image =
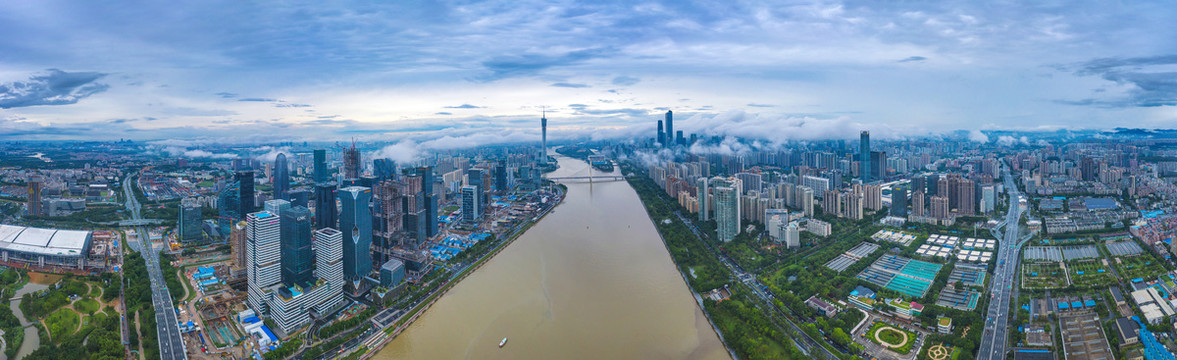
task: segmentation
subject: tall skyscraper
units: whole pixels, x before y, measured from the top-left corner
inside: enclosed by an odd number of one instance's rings
[[[280,253],[281,233],[280,218],[266,211],[247,214],[246,236],[247,250],[246,254],[248,266],[247,271],[248,300],[251,308],[261,315],[269,314],[269,310],[266,293],[270,287],[281,283]]]
[[[865,130],[860,133],[859,163],[860,177],[863,183],[869,183],[871,180],[871,172],[872,168],[871,163],[871,156],[869,138],[870,132]]]
[[[660,120],[657,123],[657,141],[659,145],[665,146],[666,144],[665,134],[663,130],[663,122],[664,121]]]
[[[254,191],[254,174],[252,170],[237,171],[235,175],[236,180],[239,184],[238,190],[239,207],[238,214],[243,215],[253,213],[256,208],[256,202]]]
[[[313,181],[316,183],[328,182],[328,172],[326,160],[326,149],[315,149],[313,152]]]
[[[327,228],[334,228],[338,230],[338,211],[336,205],[336,188],[334,183],[319,183],[315,185],[315,220],[316,228],[320,229]]]
[[[38,176],[33,176],[26,180],[28,190],[27,205],[27,209],[28,215],[35,216],[40,216],[44,215],[42,208],[42,198],[43,179]]]
[[[341,305],[343,282],[341,254],[341,233],[333,228],[321,229],[313,234],[319,254],[311,254],[310,214],[303,206],[284,210],[282,217],[265,211],[249,214],[247,227],[248,292],[247,299],[251,308],[259,315],[272,320],[279,330],[288,334],[293,333],[310,322],[310,313],[330,314]],[[312,257],[319,259],[313,273],[310,263]],[[316,275],[322,280],[309,278]]]
[[[372,271],[372,264],[370,251],[372,236],[372,218],[369,206],[371,195],[371,188],[352,186],[339,189],[338,194],[342,209],[339,219],[339,229],[342,233],[343,239],[343,250],[344,274],[347,280],[351,281],[357,287],[361,279]]]
[[[546,153],[547,153],[546,136],[547,130],[546,132],[547,126],[546,112],[545,110],[541,117],[541,145],[540,164],[546,164],[548,159]]]
[[[884,179],[887,175],[886,162],[886,153],[883,151],[871,151],[871,177],[873,179]]]
[[[467,185],[476,186],[478,190],[479,202],[479,207],[484,207],[487,205],[485,200],[486,186],[484,179],[485,175],[483,169],[473,168],[467,172]]]
[[[202,240],[202,208],[200,203],[194,198],[184,198],[181,202],[178,209],[178,214],[177,231],[179,240],[184,243]]]
[[[361,156],[359,151],[356,147],[354,141],[350,148],[346,148],[344,151],[344,179],[359,179],[361,172]]]
[[[293,189],[288,191],[288,199],[292,206],[298,206],[309,207],[309,200],[311,196],[311,191],[304,187]]]
[[[432,167],[427,166],[418,168],[418,173],[421,178],[421,182],[422,198],[424,202],[425,217],[424,221],[425,227],[425,237],[431,237],[437,234],[438,228],[438,201],[434,192],[434,187],[435,177]]]
[[[890,199],[891,197],[891,206],[889,210],[890,215],[898,217],[906,217],[907,211],[907,188],[900,186],[893,186],[891,192]]]
[[[462,203],[462,209],[461,207],[463,221],[470,224],[476,223],[481,214],[480,197],[478,193],[478,187],[472,185],[468,185],[461,188]]]
[[[507,168],[505,160],[499,160],[496,165],[494,170],[495,186],[495,190],[500,194],[506,195],[509,190],[508,188],[507,173]]]
[[[309,287],[313,284],[311,240],[312,234],[312,215],[308,208],[302,207],[293,207],[283,211],[281,215],[281,263],[282,281],[287,287],[296,286]]]
[[[676,134],[674,130],[673,121],[673,112],[668,110],[665,116],[666,127],[665,136],[667,141],[665,143],[667,147],[672,147],[675,141],[673,138]]]
[[[288,194],[290,183],[290,174],[286,156],[284,153],[280,153],[275,157],[274,170],[274,175],[272,179],[272,198],[277,199],[288,200]]]
[[[393,179],[396,175],[396,164],[390,159],[373,159],[373,172],[376,182]]]

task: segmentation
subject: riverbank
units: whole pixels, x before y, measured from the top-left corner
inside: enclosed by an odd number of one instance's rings
[[[702,300],[703,311],[716,329],[725,346],[738,359],[768,359],[805,358],[783,331],[772,327],[773,322],[760,310],[739,281],[735,280],[731,271],[721,264],[702,242],[706,241],[693,233],[675,212],[683,210],[642,172],[622,163],[623,172],[637,174],[626,179],[638,194],[651,220],[655,222],[655,226],[680,273],[690,273],[683,276],[691,289],[714,289],[730,284],[731,297],[720,301]]]
[[[376,355],[399,335],[408,328],[433,305],[463,280],[475,273],[485,264],[504,250],[529,230],[537,223],[542,220],[556,208],[562,204],[566,198],[567,190],[563,185],[556,185],[560,190],[560,196],[557,202],[514,232],[495,248],[443,285],[442,288],[432,294],[423,302],[397,320],[392,327],[383,329],[381,337],[366,341],[364,345],[351,352],[363,351],[359,359],[366,360]]]

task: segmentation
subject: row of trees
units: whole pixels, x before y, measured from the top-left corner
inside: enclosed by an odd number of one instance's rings
[[[138,346],[142,341],[143,355],[149,360],[160,358],[156,328],[155,312],[153,307],[150,281],[145,260],[140,253],[127,254],[124,261],[125,298],[127,305],[127,320],[132,321],[134,313],[138,312],[138,318],[141,330],[141,337],[135,335],[134,323],[132,323],[130,342],[132,346]]]

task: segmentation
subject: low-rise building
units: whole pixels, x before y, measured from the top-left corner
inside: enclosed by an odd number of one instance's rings
[[[952,333],[952,320],[951,318],[940,316],[937,320],[937,329],[939,333],[947,335]]]
[[[1140,327],[1138,323],[1126,317],[1120,317],[1122,318],[1117,318],[1115,323],[1118,335],[1119,335],[1121,340],[1120,345],[1122,347],[1129,345],[1138,343],[1140,339],[1140,335],[1139,331]]]
[[[824,301],[820,299],[815,296],[812,296],[805,301],[808,306],[816,310],[820,313],[828,317],[832,317],[836,315],[839,310],[837,307]]]

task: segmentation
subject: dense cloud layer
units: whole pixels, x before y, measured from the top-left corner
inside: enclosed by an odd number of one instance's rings
[[[96,72],[67,72],[56,69],[49,69],[45,73],[33,75],[27,81],[17,81],[5,84],[0,84],[0,109],[4,109],[43,105],[64,105],[77,103],[79,100],[109,89],[108,85],[94,82],[107,74]]]

